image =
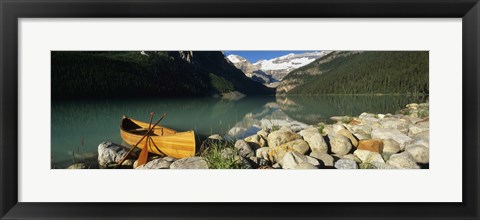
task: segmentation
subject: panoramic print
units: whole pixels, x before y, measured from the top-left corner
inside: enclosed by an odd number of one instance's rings
[[[51,169],[429,169],[429,51],[331,51],[313,50],[309,51],[51,51]]]

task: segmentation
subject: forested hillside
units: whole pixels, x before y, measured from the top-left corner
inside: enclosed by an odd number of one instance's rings
[[[429,94],[429,52],[425,51],[366,51],[364,52],[335,52],[323,57],[308,65],[290,72],[285,78],[278,91],[290,94],[371,94],[375,93],[392,94]]]
[[[244,76],[242,72],[226,61],[223,54],[217,51],[184,52],[180,51],[164,52],[142,52],[138,51],[120,52],[108,52],[54,51],[51,55],[52,99],[103,98],[128,97],[166,97],[189,96],[204,96],[234,91],[249,95],[258,94],[270,94],[274,91]]]

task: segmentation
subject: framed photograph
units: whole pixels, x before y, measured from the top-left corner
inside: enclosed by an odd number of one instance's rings
[[[479,193],[478,109],[479,41],[480,6],[477,0],[457,1],[297,1],[283,0],[246,2],[230,1],[105,1],[75,0],[53,1],[6,1],[1,1],[1,156],[1,218],[61,219],[141,218],[176,219],[190,218],[291,219],[351,219],[382,218],[478,219]]]

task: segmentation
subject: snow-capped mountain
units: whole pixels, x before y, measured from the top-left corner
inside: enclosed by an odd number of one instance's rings
[[[238,55],[232,55],[234,54],[227,56],[227,59],[232,63],[239,69],[243,71],[246,76],[258,82],[265,84],[269,84],[275,82],[276,80],[274,79],[269,75],[264,72],[244,58]]]
[[[231,54],[226,58],[232,63],[239,69],[243,71],[247,77],[249,77],[270,87],[275,87],[277,83],[282,80],[288,73],[296,69],[311,63],[317,59],[322,57],[331,51],[317,51],[313,52],[309,52],[300,54],[295,54],[291,53],[286,55],[267,60],[260,60],[253,64],[246,59],[238,55]]]
[[[286,55],[271,59],[267,60],[260,60],[253,64],[253,65],[258,67],[261,70],[271,76],[276,80],[281,81],[289,72],[293,70],[309,64],[317,59],[327,55],[331,51],[317,51],[313,52],[309,52],[300,54],[295,54],[291,53]]]

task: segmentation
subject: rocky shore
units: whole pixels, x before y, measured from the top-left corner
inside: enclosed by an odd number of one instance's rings
[[[348,116],[342,116],[330,117],[334,124],[321,124],[304,126],[274,125],[261,129],[257,133],[243,139],[232,141],[218,135],[211,135],[202,145],[202,149],[198,155],[194,157],[179,159],[168,157],[153,156],[149,158],[147,163],[141,166],[136,166],[135,155],[123,162],[120,168],[133,169],[225,169],[229,168],[252,169],[417,169],[429,167],[429,103],[423,103],[419,104],[413,103],[393,114],[381,114],[363,113],[356,117]],[[113,168],[128,151],[123,146],[108,142],[103,142],[98,147],[98,164],[92,167],[105,168]],[[83,163],[71,164],[70,169],[80,169],[90,167]]]

